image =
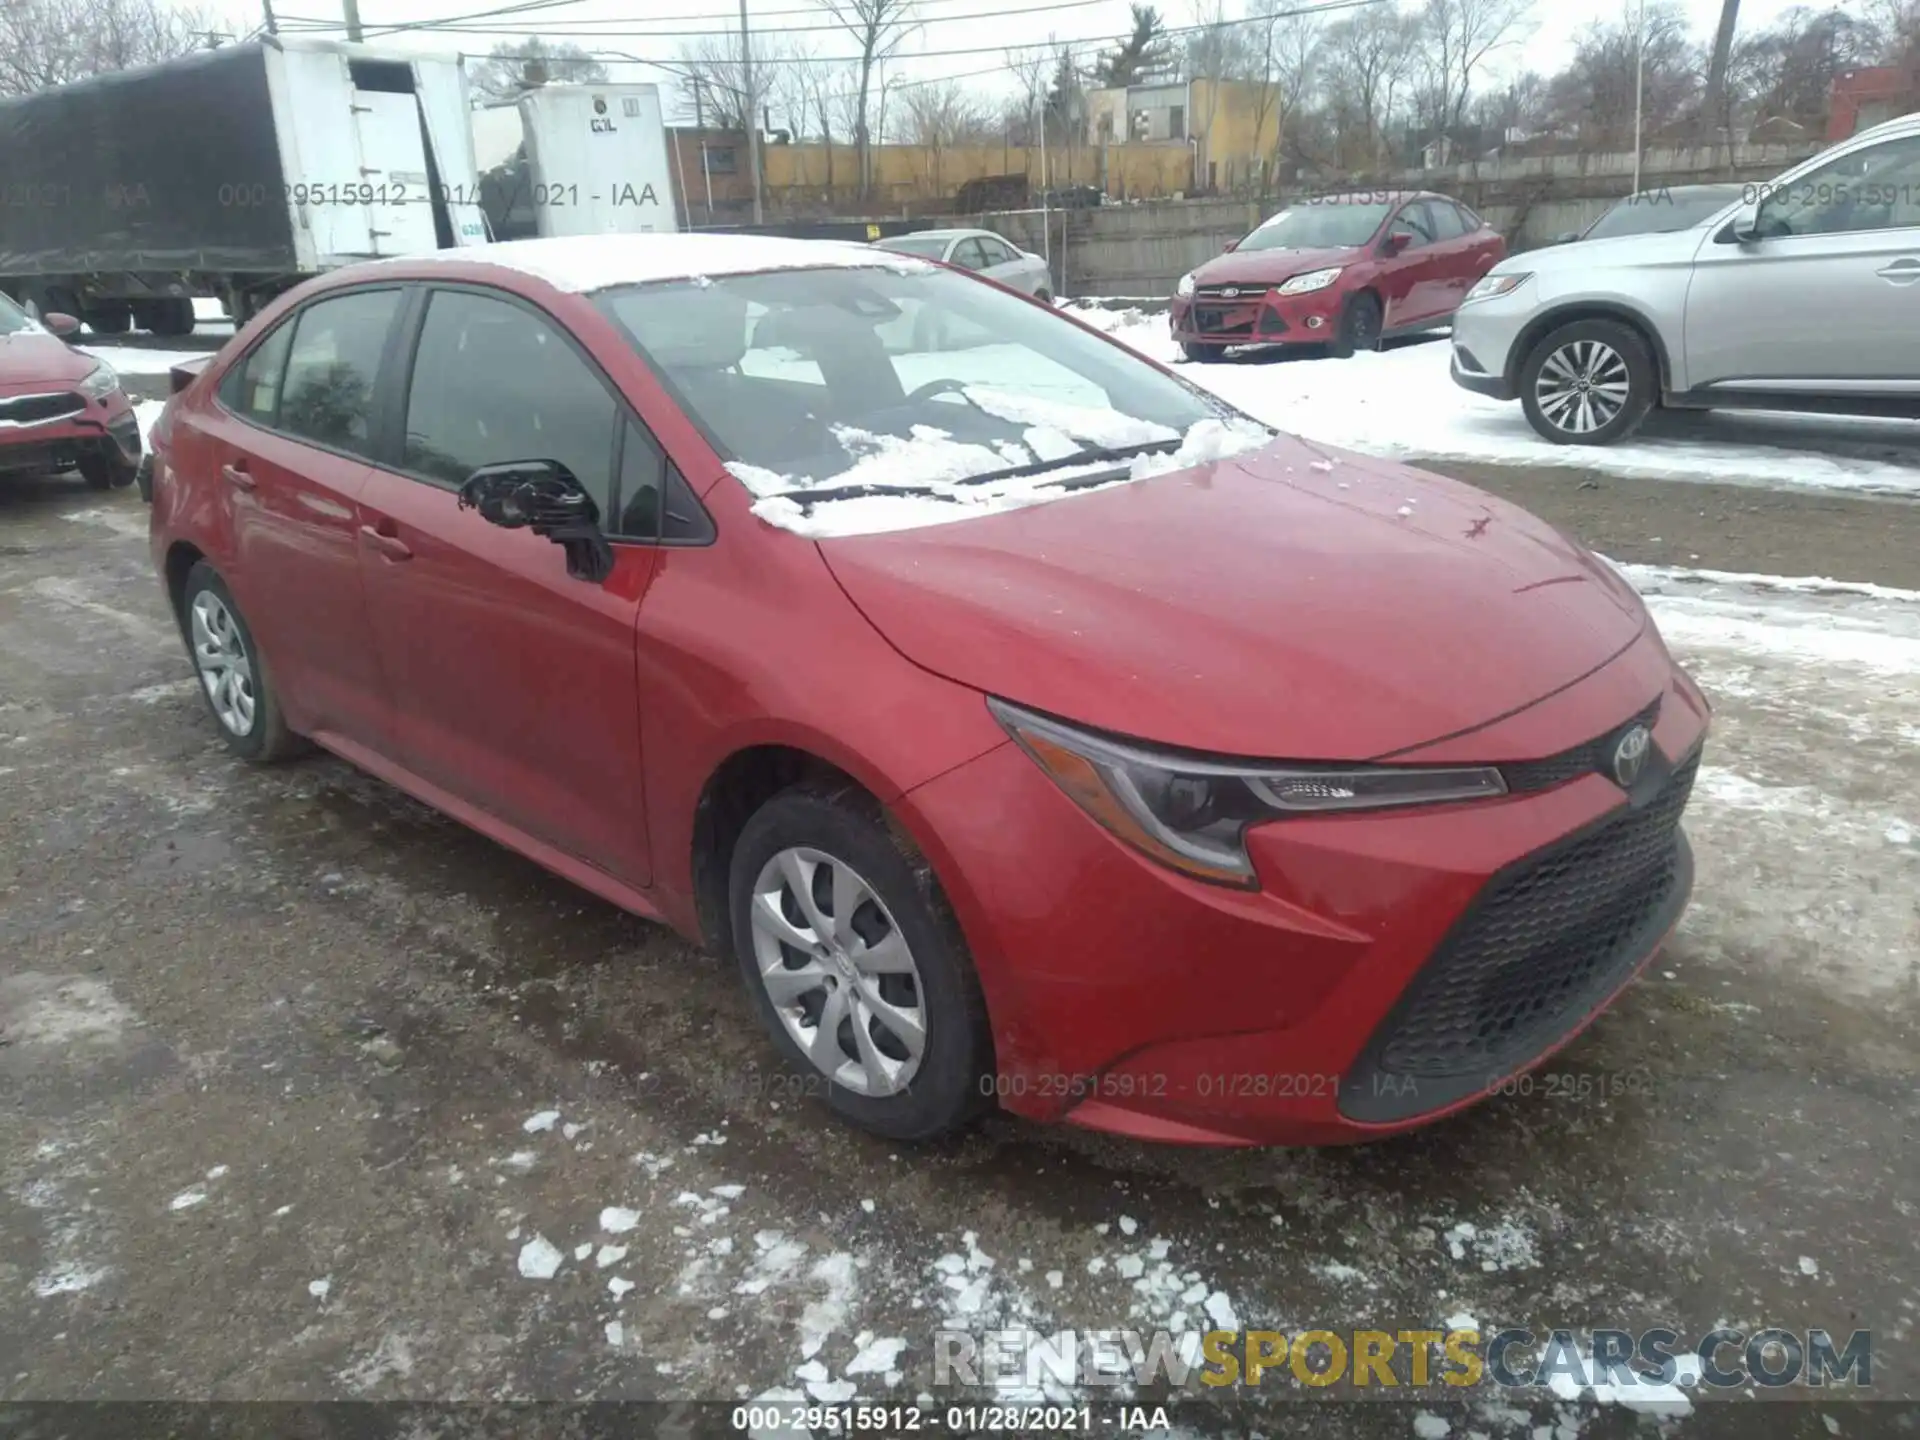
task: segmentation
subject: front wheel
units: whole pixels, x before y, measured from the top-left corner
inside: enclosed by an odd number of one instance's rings
[[[222,578],[203,560],[189,570],[182,596],[183,627],[205,699],[228,749],[243,759],[267,764],[302,752],[307,745],[287,727],[265,660]]]
[[[1527,418],[1537,433],[1554,444],[1600,446],[1623,440],[1638,428],[1654,404],[1657,384],[1656,366],[1647,343],[1635,329],[1612,320],[1581,320],[1554,330],[1535,346],[1521,368],[1518,387]]]
[[[770,799],[744,826],[730,865],[730,909],[735,955],[752,1001],[775,1044],[790,1062],[818,1079],[833,1110],[863,1129],[897,1140],[927,1140],[961,1127],[983,1111],[992,1051],[985,1007],[963,939],[927,863],[889,827],[879,805],[852,786],[797,786]]]
[[[1383,313],[1379,299],[1370,292],[1361,292],[1350,297],[1342,311],[1335,337],[1328,348],[1336,358],[1350,358],[1358,352],[1377,350],[1380,346],[1383,327]]]
[[[1216,362],[1224,358],[1226,346],[1217,344],[1182,342],[1181,348],[1187,360],[1198,363],[1207,363]]]

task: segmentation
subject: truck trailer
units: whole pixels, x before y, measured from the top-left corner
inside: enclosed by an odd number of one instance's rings
[[[480,145],[501,162],[483,175],[484,199],[495,236],[502,239],[561,236],[671,232],[679,229],[662,110],[657,85],[637,84],[550,84],[527,91],[511,106],[475,111],[471,120]]]
[[[487,237],[469,124],[466,77],[458,59],[314,39],[271,37],[0,102],[0,288],[33,313],[73,313],[99,334],[119,333],[134,325],[170,336],[192,331],[194,294],[218,295],[237,325],[294,283],[342,265],[373,258],[484,243]]]

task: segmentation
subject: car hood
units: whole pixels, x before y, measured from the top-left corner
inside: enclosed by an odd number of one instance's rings
[[[45,384],[66,385],[76,383],[92,371],[98,363],[94,358],[72,348],[56,336],[36,331],[0,336],[0,390],[13,391]]]
[[[1628,267],[1689,262],[1700,249],[1713,221],[1705,221],[1683,230],[1581,240],[1532,250],[1505,258],[1489,273],[1500,274],[1520,273],[1541,274],[1590,270],[1597,266]]]
[[[1193,272],[1194,283],[1209,285],[1254,282],[1276,284],[1294,275],[1332,266],[1352,263],[1361,251],[1356,247],[1325,247],[1306,249],[1274,249],[1230,252],[1207,262]]]
[[[901,653],[921,666],[973,688],[1112,733],[1219,754],[1294,760],[1369,760],[1473,729],[1549,696],[1604,665],[1638,637],[1647,619],[1637,596],[1600,560],[1536,518],[1470,487],[1405,467],[1283,438],[1252,454],[1011,512],[941,526],[819,542],[827,563],[855,604]]]

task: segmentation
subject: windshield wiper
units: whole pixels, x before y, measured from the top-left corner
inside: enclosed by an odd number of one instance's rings
[[[1178,436],[1126,447],[1087,447],[1068,455],[936,483],[943,485],[979,485],[997,481],[1035,477],[1056,470],[1087,464],[1128,461],[1143,455],[1176,451],[1184,441]],[[935,482],[918,482],[906,485],[852,484],[780,492],[780,498],[792,500],[805,506],[839,500],[889,495],[933,495],[944,499],[934,487]],[[1111,470],[1063,483],[1062,488],[1082,488],[1095,483],[1106,483],[1112,476]]]

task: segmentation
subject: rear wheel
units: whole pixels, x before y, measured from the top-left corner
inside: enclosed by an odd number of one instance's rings
[[[1522,366],[1518,386],[1526,416],[1538,434],[1556,444],[1597,446],[1614,443],[1634,433],[1654,404],[1657,384],[1656,368],[1649,346],[1638,332],[1618,320],[1580,320],[1553,331],[1536,345]]]
[[[302,752],[307,744],[286,726],[268,667],[224,582],[211,566],[200,560],[188,573],[182,596],[183,626],[204,696],[225,744],[236,756],[258,763],[270,763]]]
[[[963,1126],[983,1110],[991,1050],[984,1003],[959,929],[924,859],[897,837],[877,803],[851,785],[794,787],[770,799],[745,825],[730,861],[732,940],[744,982],[766,1028],[787,1061],[816,1077],[834,1111],[862,1128],[899,1140],[929,1139]]]
[[[156,335],[172,337],[192,334],[196,321],[191,297],[169,297],[149,304],[148,328]]]
[[[84,317],[85,323],[95,333],[101,335],[112,335],[123,334],[131,328],[132,320],[131,306],[124,303],[110,304],[89,308]]]
[[[1198,363],[1212,363],[1224,358],[1226,346],[1217,344],[1182,342],[1181,348],[1187,360]]]
[[[1335,338],[1330,344],[1331,353],[1338,358],[1349,358],[1358,352],[1378,350],[1381,341],[1383,314],[1379,299],[1370,292],[1360,292],[1350,297],[1343,310]]]

